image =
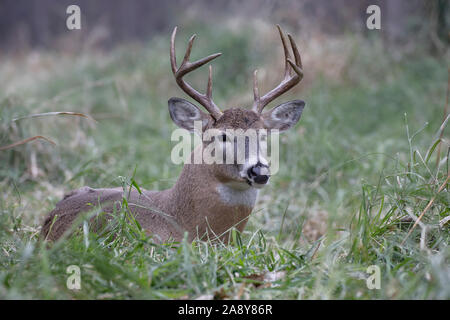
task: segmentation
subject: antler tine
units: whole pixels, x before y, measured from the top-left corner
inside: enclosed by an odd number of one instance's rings
[[[175,27],[172,33],[171,40],[170,55],[171,67],[177,83],[180,88],[192,98],[202,105],[216,120],[221,117],[222,113],[212,100],[212,69],[210,65],[209,72],[208,81],[206,94],[202,94],[193,88],[186,82],[183,80],[183,76],[192,71],[200,67],[221,55],[221,53],[213,54],[198,60],[194,62],[190,62],[189,60],[192,48],[196,35],[193,35],[189,40],[185,55],[181,64],[180,67],[177,67],[175,49],[175,42],[177,27]]]
[[[210,99],[212,99],[212,67],[210,64],[209,69],[209,73],[207,87],[206,96]]]
[[[289,58],[290,60],[290,56],[286,41],[282,30],[280,26],[278,25],[276,25],[279,32],[279,33],[282,43],[285,59],[285,72],[284,77],[285,79],[289,77],[290,73],[290,69],[288,61]]]
[[[175,53],[175,40],[177,29],[177,27],[175,27],[172,33],[171,38],[170,57],[171,66],[173,74],[176,74],[177,70],[176,56]]]
[[[258,83],[257,76],[257,70],[255,70],[253,76],[253,86],[254,100],[253,111],[258,112],[258,107],[260,98],[259,93]]]
[[[289,38],[292,49],[294,54],[295,60],[295,64],[302,68],[302,66],[301,57],[295,42],[290,34],[288,34],[288,38]]]
[[[288,34],[288,38],[289,38],[294,55],[295,59],[295,63],[289,58],[287,61],[298,75],[300,77],[300,81],[302,80],[303,76],[302,64],[301,57],[299,53],[298,49],[295,42],[290,34]]]
[[[195,34],[193,35],[192,35],[188,42],[188,44],[181,66],[180,64],[180,68],[181,68],[186,65],[190,57],[191,52],[194,40],[195,40],[196,36],[196,34]]]
[[[288,34],[289,41],[294,55],[295,62],[292,61],[287,45],[285,37],[281,28],[278,24],[277,26],[283,46],[285,62],[285,70],[284,77],[280,84],[262,97],[259,97],[256,75],[256,71],[254,75],[254,105],[253,109],[259,113],[261,113],[265,106],[275,99],[283,94],[299,83],[302,80],[303,76],[301,57],[295,42],[290,34]],[[291,67],[295,74],[291,75]]]

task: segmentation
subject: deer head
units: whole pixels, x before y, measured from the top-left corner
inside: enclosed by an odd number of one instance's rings
[[[254,103],[251,109],[241,107],[228,109],[222,112],[212,99],[212,67],[209,65],[209,75],[205,95],[196,90],[183,79],[185,75],[218,57],[222,54],[220,53],[213,54],[194,62],[189,61],[192,48],[196,35],[190,38],[186,52],[179,68],[177,65],[175,51],[175,40],[177,28],[172,31],[170,54],[171,67],[177,84],[183,91],[205,108],[207,112],[202,111],[199,107],[181,98],[171,98],[168,103],[170,115],[175,124],[182,128],[193,131],[195,121],[200,121],[202,130],[215,129],[217,133],[213,140],[217,143],[222,144],[224,149],[235,137],[229,137],[227,129],[246,131],[252,129],[257,132],[256,147],[250,149],[248,138],[245,143],[245,160],[243,164],[236,161],[231,164],[214,164],[213,170],[220,181],[229,183],[243,190],[250,186],[261,188],[267,184],[270,176],[269,165],[260,141],[266,138],[264,134],[258,134],[262,129],[284,131],[295,125],[299,120],[305,104],[303,100],[295,100],[284,103],[268,111],[263,110],[269,103],[289,90],[301,81],[303,77],[301,58],[292,36],[288,34],[288,38],[293,52],[294,60],[291,58],[285,36],[281,28],[277,25],[284,51],[285,64],[283,81],[273,89],[261,97],[259,93],[257,77],[257,71],[255,70],[253,83]],[[204,148],[209,143],[204,142]],[[234,157],[237,157],[235,149]]]

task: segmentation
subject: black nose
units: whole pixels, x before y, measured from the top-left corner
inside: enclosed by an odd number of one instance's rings
[[[258,164],[254,166],[250,168],[249,168],[247,173],[250,179],[251,177],[255,183],[262,184],[266,184],[269,179],[269,176],[264,174],[261,174],[262,170],[263,167],[267,168],[267,167],[261,164]]]
[[[269,176],[267,175],[259,175],[255,177],[254,176],[254,181],[259,184],[266,184],[269,178]]]

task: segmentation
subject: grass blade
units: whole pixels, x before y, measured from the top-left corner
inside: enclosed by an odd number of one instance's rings
[[[51,140],[50,139],[43,136],[34,136],[14,143],[12,144],[1,147],[0,146],[0,151],[6,150],[20,145],[25,144],[32,141],[39,139],[44,140],[54,145],[56,145],[56,143]]]

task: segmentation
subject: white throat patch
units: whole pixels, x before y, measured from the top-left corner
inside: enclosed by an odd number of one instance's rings
[[[237,188],[232,184],[223,184],[221,183],[217,185],[216,189],[219,194],[221,201],[227,205],[232,206],[236,206],[241,205],[246,206],[251,208],[255,205],[257,197],[259,190],[253,187],[248,186],[248,188]]]

